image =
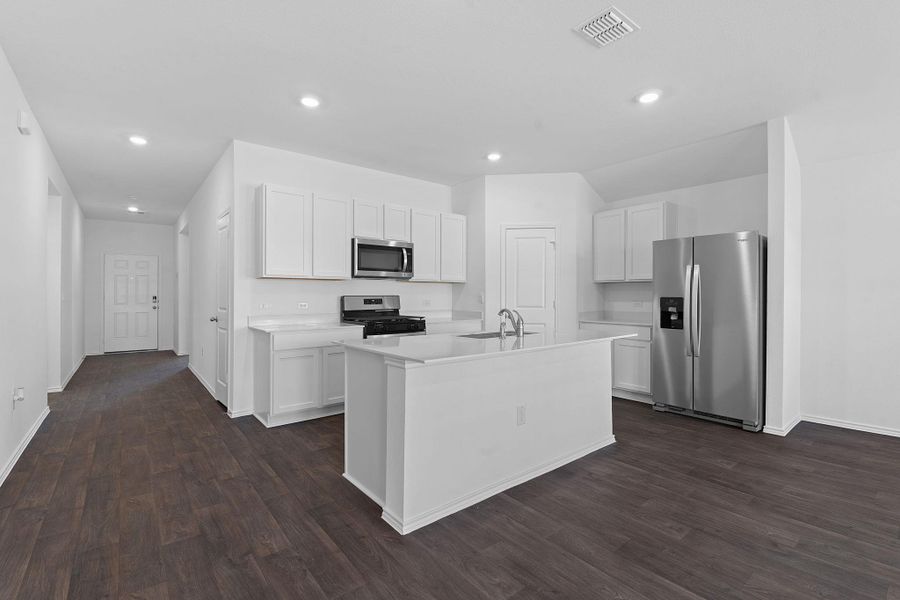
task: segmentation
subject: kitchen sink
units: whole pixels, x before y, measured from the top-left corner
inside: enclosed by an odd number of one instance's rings
[[[483,339],[500,338],[500,332],[482,332],[480,333],[467,334],[458,336],[459,337],[474,339]],[[515,338],[516,336],[515,332],[507,332],[506,337],[509,338]],[[524,332],[523,336],[524,335],[531,335],[537,332]]]

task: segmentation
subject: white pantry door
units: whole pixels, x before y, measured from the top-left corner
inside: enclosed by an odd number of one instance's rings
[[[154,350],[158,348],[158,256],[112,255],[105,255],[104,282],[104,352],[115,352],[145,350]]]
[[[215,321],[216,327],[216,399],[228,409],[229,354],[230,300],[230,213],[226,213],[217,219],[216,288],[216,314],[211,320]]]
[[[505,236],[504,292],[503,297],[504,307],[516,310],[524,317],[526,331],[544,332],[555,335],[556,324],[556,230],[549,228],[507,228]]]

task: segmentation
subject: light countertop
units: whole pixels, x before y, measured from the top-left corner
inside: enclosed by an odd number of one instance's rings
[[[401,360],[429,364],[467,360],[504,353],[515,353],[545,350],[550,348],[592,343],[630,337],[635,334],[612,336],[588,330],[579,330],[569,334],[560,334],[553,336],[543,333],[535,333],[518,340],[513,333],[503,341],[498,338],[476,339],[461,337],[461,334],[443,334],[423,336],[377,337],[359,340],[346,340],[340,343],[346,347],[366,351]]]
[[[648,327],[652,326],[652,314],[645,312],[609,311],[595,311],[593,312],[584,312],[579,314],[578,320],[582,323],[610,324],[636,326],[644,326]]]
[[[252,330],[268,333],[308,332],[310,333],[345,328],[361,328],[363,325],[341,323],[336,317],[330,317],[323,315],[305,317],[291,315],[283,316],[249,317],[247,326]]]

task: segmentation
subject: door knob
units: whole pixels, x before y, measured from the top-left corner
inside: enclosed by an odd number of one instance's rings
[[[212,318],[211,316],[209,320],[212,322],[218,322],[218,317],[214,316]]]

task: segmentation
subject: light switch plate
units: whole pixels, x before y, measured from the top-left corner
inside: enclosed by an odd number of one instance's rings
[[[307,302],[298,302],[297,304],[297,308],[301,310],[308,310],[309,308],[309,303]]]

